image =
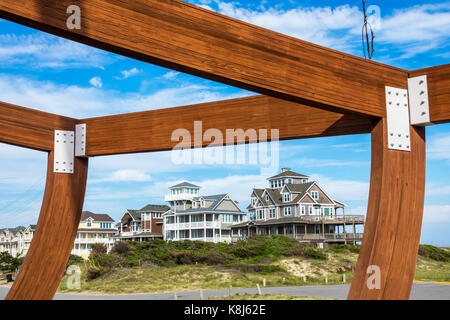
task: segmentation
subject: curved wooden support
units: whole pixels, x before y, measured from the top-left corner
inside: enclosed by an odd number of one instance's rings
[[[26,300],[35,299],[52,299],[56,291],[63,274],[74,243],[82,211],[87,180],[88,158],[75,158],[74,168],[75,174],[53,174],[53,152],[50,152],[48,157],[47,176],[44,198],[35,234],[21,270],[8,294],[6,299]]]
[[[387,149],[387,130],[386,117],[377,122],[372,131],[372,156],[371,181],[366,225],[362,245],[348,299],[409,299],[413,281],[419,245],[424,203],[425,179],[425,128],[411,127],[411,152],[397,151]],[[380,275],[379,288],[370,289],[368,283],[376,285],[374,268],[368,271],[369,266],[379,267]]]

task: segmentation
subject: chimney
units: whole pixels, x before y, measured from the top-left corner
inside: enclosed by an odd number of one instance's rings
[[[282,168],[282,173],[287,172],[285,171],[289,171],[292,169],[288,168]]]

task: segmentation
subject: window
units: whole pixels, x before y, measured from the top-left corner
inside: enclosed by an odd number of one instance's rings
[[[305,215],[306,211],[306,209],[304,205],[301,205],[300,210],[301,215]]]
[[[288,202],[291,201],[291,194],[289,193],[284,193],[283,196],[283,200],[284,202]]]
[[[91,227],[92,226],[92,222],[93,221],[89,220],[87,222],[87,227]]]
[[[292,184],[292,178],[288,178],[288,183],[291,184]]]
[[[283,208],[284,216],[291,216],[292,212],[291,214],[291,207],[285,207]]]
[[[256,198],[252,198],[251,200],[251,204],[254,205],[256,204],[257,199]]]
[[[312,215],[313,213],[313,208],[314,207],[310,206],[309,205],[308,210],[309,215]]]
[[[319,198],[319,192],[317,191],[311,191],[311,195],[314,200],[318,200]]]
[[[270,195],[266,194],[266,201],[269,201],[269,196]]]
[[[276,208],[270,208],[269,211],[269,218],[273,219],[276,218]]]
[[[265,219],[264,209],[258,209],[257,212],[257,218],[260,219]]]
[[[302,183],[307,183],[307,179],[302,179]]]
[[[250,212],[249,216],[250,215],[249,219],[250,217],[250,221],[252,221],[256,220],[256,213],[254,212]]]

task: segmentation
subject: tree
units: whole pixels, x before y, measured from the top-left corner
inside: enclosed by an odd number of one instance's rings
[[[13,272],[16,270],[21,266],[23,262],[23,258],[11,256],[8,252],[1,252],[0,255],[0,271],[5,272],[3,273]]]

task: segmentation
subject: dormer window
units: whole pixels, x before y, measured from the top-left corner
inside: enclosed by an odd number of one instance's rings
[[[254,205],[256,204],[257,200],[256,198],[252,198],[251,200],[251,204]]]
[[[197,208],[197,201],[193,201],[192,206],[193,208]]]
[[[283,201],[286,202],[290,202],[291,200],[291,194],[289,193],[284,193],[283,196]]]
[[[311,191],[311,195],[314,200],[318,200],[319,198],[319,192],[317,191]]]
[[[92,225],[92,220],[87,220],[87,227],[91,227]]]
[[[269,201],[269,196],[270,195],[266,194],[266,201]]]
[[[204,208],[205,206],[205,201],[203,200],[201,200],[201,207]]]

